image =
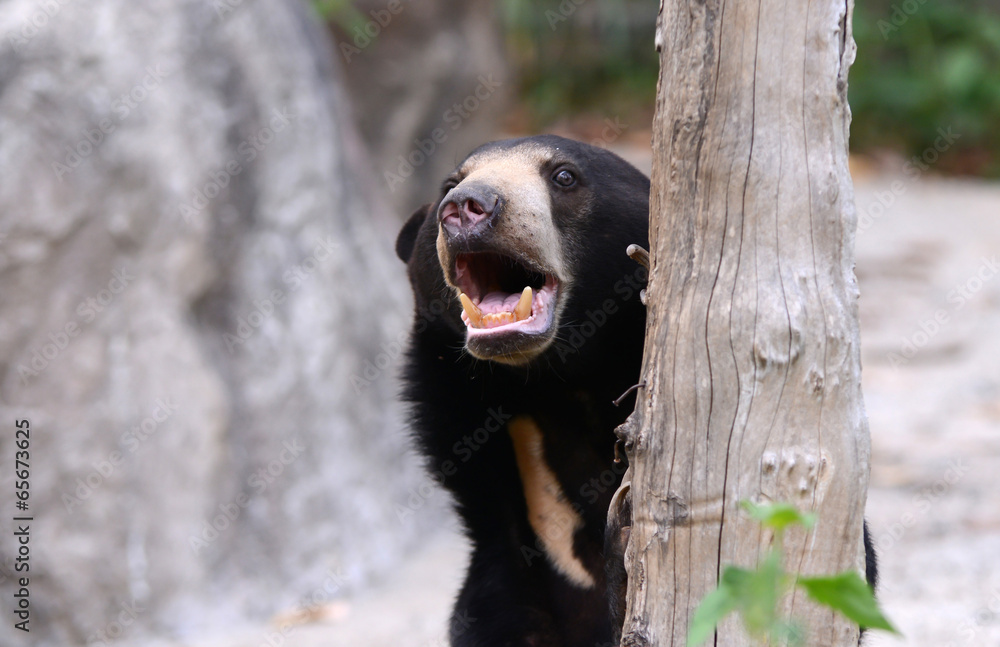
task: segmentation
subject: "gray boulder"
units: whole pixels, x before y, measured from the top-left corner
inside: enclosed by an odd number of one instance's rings
[[[0,644],[64,645],[136,640],[151,634],[182,636],[299,607],[320,606],[393,567],[429,526],[447,518],[441,494],[429,486],[403,432],[395,377],[410,304],[402,268],[391,251],[398,220],[374,200],[363,147],[352,129],[334,52],[307,5],[293,0],[31,2],[8,0],[0,17],[0,415],[5,440],[14,436],[14,420],[30,421],[30,640],[8,620],[0,625]],[[15,567],[13,444],[0,443],[1,593],[8,604],[18,587]]]

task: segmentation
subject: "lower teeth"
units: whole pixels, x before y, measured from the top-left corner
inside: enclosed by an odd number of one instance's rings
[[[487,325],[486,327],[501,325],[512,323],[516,320],[514,313],[510,312],[504,312],[500,313],[485,314],[482,318],[482,322]]]
[[[489,328],[508,324],[527,319],[531,316],[531,311],[533,299],[533,293],[531,287],[525,287],[517,304],[512,311],[484,314],[464,293],[460,293],[460,300],[471,328]]]

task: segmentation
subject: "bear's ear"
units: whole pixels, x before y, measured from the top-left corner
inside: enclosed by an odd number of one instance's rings
[[[397,255],[404,263],[409,261],[413,251],[419,230],[434,204],[430,203],[422,206],[413,213],[404,225],[398,235],[395,248]]]

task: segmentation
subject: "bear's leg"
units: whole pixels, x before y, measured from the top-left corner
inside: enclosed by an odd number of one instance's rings
[[[474,551],[468,573],[452,614],[450,629],[451,647],[560,647],[561,643],[554,629],[552,619],[539,596],[539,586],[532,586],[529,579],[519,576],[523,569],[510,565],[509,548],[505,546],[479,546]]]

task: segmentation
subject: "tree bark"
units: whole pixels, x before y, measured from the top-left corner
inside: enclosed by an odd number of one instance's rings
[[[753,567],[774,538],[739,509],[740,500],[787,501],[820,516],[814,530],[785,533],[786,570],[807,575],[863,568],[862,527],[871,449],[861,391],[856,279],[853,273],[856,214],[847,161],[848,127],[847,70],[854,56],[850,0],[741,3],[712,0],[661,3],[657,37],[661,63],[653,141],[649,310],[641,392],[629,436],[633,522],[626,558],[629,579],[622,645],[684,645],[693,609],[715,586],[725,564]],[[852,645],[857,643],[857,627],[796,593],[783,609],[806,624],[809,645]],[[750,645],[739,621],[732,616],[719,626],[715,645]]]

